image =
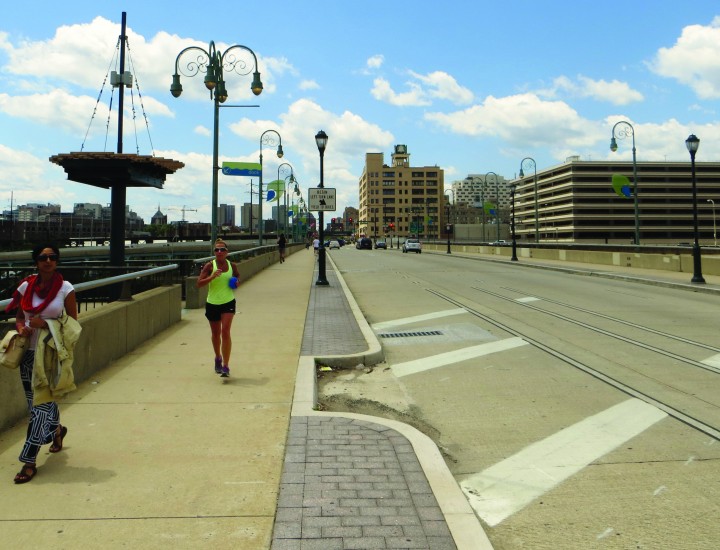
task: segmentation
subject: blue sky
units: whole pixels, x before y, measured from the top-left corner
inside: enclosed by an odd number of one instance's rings
[[[319,183],[319,157],[313,136],[322,128],[329,136],[325,159],[325,186],[338,189],[338,216],[345,206],[358,206],[357,184],[367,152],[384,152],[388,163],[393,144],[407,144],[413,166],[437,165],[445,170],[446,187],[467,175],[492,171],[507,178],[516,177],[522,157],[534,157],[539,170],[562,162],[571,154],[586,159],[630,158],[631,142],[620,142],[616,154],[608,150],[613,123],[625,119],[634,125],[638,160],[690,160],[683,140],[692,132],[701,139],[697,161],[717,161],[720,156],[720,127],[717,110],[720,96],[720,10],[711,1],[684,5],[676,1],[633,2],[448,0],[442,3],[420,0],[410,3],[280,0],[262,3],[228,2],[216,12],[195,2],[85,1],[52,2],[43,0],[4,6],[0,28],[0,208],[8,209],[12,192],[15,203],[60,203],[66,212],[77,202],[110,203],[110,191],[68,181],[63,170],[47,160],[51,155],[79,151],[89,127],[85,151],[115,151],[116,96],[107,144],[105,140],[110,92],[106,87],[91,126],[91,117],[115,51],[122,11],[127,12],[130,53],[148,121],[152,148],[136,91],[138,152],[184,161],[186,167],[168,178],[164,189],[128,189],[127,203],[148,222],[158,206],[173,220],[180,220],[185,206],[187,221],[210,221],[213,107],[200,76],[181,79],[185,91],[177,100],[168,93],[176,57],[184,47],[215,41],[221,51],[235,43],[250,47],[258,56],[265,91],[257,98],[250,93],[250,76],[227,75],[228,105],[257,104],[259,108],[227,108],[220,111],[220,160],[258,162],[260,134],[271,128],[283,137],[284,158],[278,161],[272,147],[264,147],[264,181],[276,180],[279,163],[290,162],[304,193]],[[240,205],[250,200],[248,178],[220,177],[219,202]],[[124,152],[137,152],[133,122],[125,118]],[[126,91],[125,104],[127,116],[132,100]]]

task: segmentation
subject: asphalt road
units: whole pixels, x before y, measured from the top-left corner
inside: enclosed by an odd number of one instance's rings
[[[361,389],[362,397],[413,417],[440,446],[451,469],[483,523],[495,549],[586,549],[599,548],[686,549],[717,548],[720,543],[720,346],[716,333],[720,298],[681,290],[526,268],[519,264],[479,261],[441,254],[402,254],[397,250],[361,250],[345,247],[330,254],[384,348],[387,362],[369,374],[361,370],[345,375],[345,384]]]

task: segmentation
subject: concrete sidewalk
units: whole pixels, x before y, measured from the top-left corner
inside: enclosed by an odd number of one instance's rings
[[[238,312],[233,324],[233,356],[230,379],[222,379],[213,373],[213,357],[204,310],[185,310],[182,321],[101,372],[60,403],[62,423],[69,429],[62,452],[52,456],[44,446],[38,458],[38,475],[27,485],[13,485],[26,426],[24,422],[0,435],[0,477],[6,480],[0,501],[0,546],[45,546],[71,549],[85,547],[290,549],[331,548],[483,548],[476,543],[484,534],[433,442],[406,425],[369,417],[314,412],[315,356],[336,364],[380,361],[382,351],[345,286],[328,261],[328,287],[315,287],[315,257],[303,249],[246,282],[237,290]]]

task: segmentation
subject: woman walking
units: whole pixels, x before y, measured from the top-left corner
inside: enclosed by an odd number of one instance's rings
[[[35,247],[32,252],[32,258],[36,265],[38,273],[28,277],[20,283],[7,310],[11,311],[19,306],[16,317],[16,330],[23,336],[29,338],[29,346],[22,359],[19,367],[22,384],[25,392],[30,416],[26,439],[19,458],[23,465],[13,480],[17,485],[31,481],[37,473],[36,461],[41,445],[52,443],[49,452],[56,453],[62,451],[68,429],[60,423],[59,409],[55,398],[76,388],[71,374],[72,352],[80,332],[80,324],[67,322],[67,317],[77,320],[77,308],[74,287],[56,271],[60,251],[53,245]],[[70,353],[69,363],[64,360],[60,363],[61,371],[47,373],[58,364],[47,360],[48,347],[45,343],[47,334],[57,341],[59,335],[62,344]],[[43,356],[42,368],[36,367],[36,350],[38,357]]]
[[[211,330],[211,340],[215,355],[214,364],[215,373],[223,377],[229,377],[229,364],[232,347],[231,332],[231,327],[236,308],[236,302],[233,291],[239,284],[238,278],[239,274],[237,266],[227,259],[228,251],[227,244],[221,239],[216,239],[214,250],[215,259],[204,265],[197,280],[197,288],[209,285],[205,315],[209,322]]]

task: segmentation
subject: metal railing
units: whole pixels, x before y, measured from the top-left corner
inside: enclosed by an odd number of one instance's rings
[[[176,284],[174,273],[178,271],[178,264],[170,264],[165,266],[155,267],[130,273],[83,282],[73,283],[76,294],[79,311],[84,307],[86,311],[91,306],[108,303],[120,300],[131,300],[133,293],[139,293],[160,286]],[[6,320],[10,318],[4,311],[11,299],[0,300],[0,317]]]

